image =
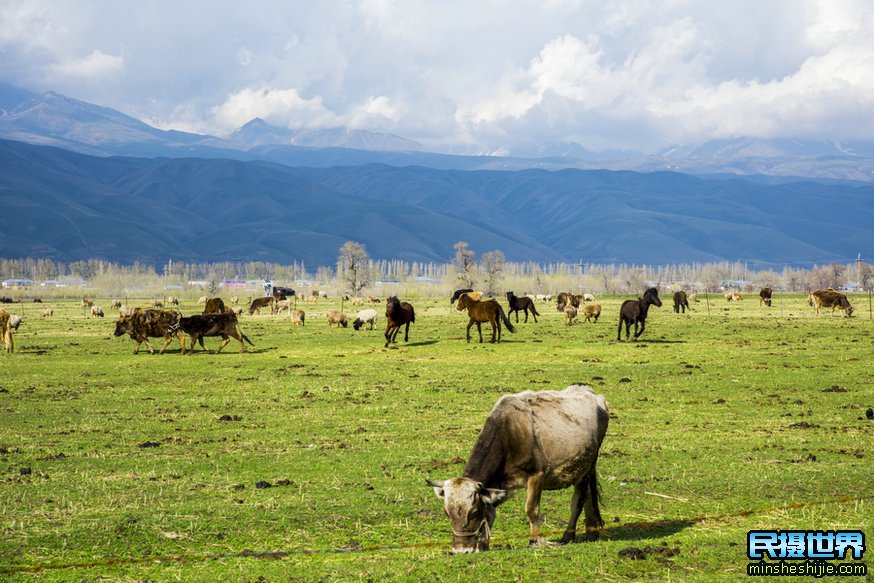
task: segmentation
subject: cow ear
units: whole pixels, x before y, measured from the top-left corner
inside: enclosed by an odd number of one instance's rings
[[[444,497],[444,488],[445,480],[426,480],[427,484],[433,487],[435,493],[438,498],[443,499]]]
[[[481,496],[484,502],[496,507],[505,500],[507,495],[506,490],[500,489],[488,488],[481,491]]]

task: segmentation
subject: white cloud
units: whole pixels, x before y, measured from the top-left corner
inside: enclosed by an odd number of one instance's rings
[[[95,49],[86,57],[75,59],[66,59],[52,65],[51,70],[60,76],[73,77],[92,80],[101,78],[119,73],[124,69],[124,59],[122,55],[112,56]]]
[[[294,128],[311,128],[332,127],[340,125],[337,116],[323,105],[321,97],[305,99],[294,89],[278,89],[265,88],[257,90],[245,89],[232,94],[221,104],[212,109],[212,116],[219,125],[226,130],[236,129],[256,117],[260,117],[271,125]]]

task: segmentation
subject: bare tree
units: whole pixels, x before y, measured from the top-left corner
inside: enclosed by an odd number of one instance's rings
[[[353,296],[358,296],[363,288],[370,284],[369,257],[363,245],[360,243],[352,241],[348,241],[339,249],[338,266],[337,264],[338,277],[342,282],[346,290]]]
[[[859,283],[862,289],[867,291],[872,289],[872,284],[874,284],[874,266],[866,262],[860,262],[858,266],[858,273]]]
[[[476,269],[475,254],[472,250],[468,249],[468,243],[463,241],[458,241],[454,246],[456,253],[453,259],[453,264],[456,274],[456,280],[461,287],[473,289],[475,283]]]
[[[484,253],[481,260],[480,267],[481,272],[484,278],[485,292],[489,295],[495,295],[499,293],[506,262],[504,254],[500,251],[497,250]]]

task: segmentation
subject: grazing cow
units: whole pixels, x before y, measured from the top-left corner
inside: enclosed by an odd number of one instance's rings
[[[685,291],[680,290],[673,293],[673,307],[675,313],[680,313],[682,308],[682,313],[685,313],[686,309],[689,309],[689,304],[687,296]]]
[[[154,354],[154,350],[150,343],[148,338],[163,338],[164,342],[159,351],[160,355],[172,341],[174,336],[179,339],[181,347],[181,354],[185,354],[185,338],[183,333],[177,328],[181,313],[174,311],[168,311],[156,309],[146,309],[135,311],[129,315],[119,316],[113,336],[119,337],[127,333],[136,343],[134,354],[138,353],[141,343],[145,342],[150,354]]]
[[[590,322],[593,317],[594,319],[594,323],[596,323],[601,313],[601,305],[596,303],[591,304],[587,304],[582,307],[582,313],[585,317],[584,322]]]
[[[844,312],[845,317],[851,317],[854,311],[854,309],[849,302],[847,296],[830,288],[819,290],[809,293],[808,303],[814,307],[816,316],[821,315],[820,310],[823,307],[827,308],[832,307],[832,315],[834,315],[835,309],[839,309]]]
[[[595,540],[603,523],[599,508],[599,496],[596,466],[599,451],[608,428],[609,413],[606,399],[585,385],[572,385],[561,391],[524,392],[502,396],[491,411],[476,441],[461,477],[443,480],[426,480],[443,503],[453,534],[452,553],[471,553],[489,550],[490,535],[498,506],[517,490],[527,488],[525,511],[529,521],[529,543],[536,545],[549,544],[540,536],[539,525],[541,496],[544,490],[557,490],[573,486],[570,517],[560,543],[575,542],[579,516],[585,508],[585,538]]]
[[[177,326],[171,330],[175,333],[177,329],[190,336],[190,351],[186,354],[193,354],[195,345],[198,341],[205,351],[202,338],[207,337],[222,336],[222,341],[215,353],[220,352],[227,344],[231,337],[239,341],[241,346],[240,353],[246,352],[244,340],[254,346],[252,342],[242,333],[236,316],[232,313],[205,314],[179,318]]]
[[[283,299],[274,302],[275,312],[277,314],[283,310],[288,310],[290,314],[290,311],[293,306],[294,301],[287,299]]]
[[[573,324],[573,320],[578,314],[578,309],[572,305],[569,304],[565,306],[563,311],[564,315],[565,323],[569,326]]]
[[[325,315],[329,328],[333,327],[334,324],[336,324],[345,328],[348,326],[348,322],[347,315],[341,311],[335,310],[329,310],[325,312]]]
[[[465,293],[469,294],[474,293],[473,289],[467,288],[460,289],[456,289],[451,296],[450,303],[455,303],[459,299],[461,295]],[[475,298],[478,299],[480,298]]]
[[[102,307],[96,305],[92,305],[90,311],[91,316],[94,317],[99,317],[103,318],[104,316],[104,312],[102,308]]]
[[[122,302],[120,300],[116,299],[117,300],[112,300],[111,305],[111,309],[117,309],[121,307],[122,306]]]
[[[83,309],[86,308],[91,308],[94,304],[93,300],[87,299],[82,299],[81,302],[81,306]]]
[[[305,311],[298,309],[294,309],[291,313],[291,319],[294,325],[305,326]]]
[[[512,316],[515,311],[516,322],[519,323],[519,311],[524,311],[525,315],[525,321],[527,324],[528,318],[528,311],[530,310],[534,318],[535,324],[537,321],[537,316],[540,315],[537,311],[535,305],[534,300],[528,297],[516,297],[512,291],[507,291],[506,295],[509,304],[508,317]]]
[[[14,352],[14,345],[12,333],[11,316],[6,310],[0,308],[0,336],[4,343],[6,353],[10,354]]]
[[[645,330],[645,322],[650,305],[661,307],[662,303],[658,296],[658,292],[657,288],[648,288],[644,294],[643,299],[639,300],[626,300],[622,305],[620,311],[620,319],[618,328],[617,341],[621,341],[621,332],[623,323],[625,323],[626,329],[626,341],[628,341],[630,333],[630,326],[634,323],[634,339],[637,340]],[[638,332],[638,325],[640,325],[640,329]]]
[[[772,288],[766,286],[761,289],[759,294],[760,298],[760,305],[764,303],[767,307],[771,307],[772,303],[772,296],[773,292]]]
[[[209,298],[205,303],[204,301],[205,306],[202,314],[220,314],[226,312],[226,308],[224,303],[221,298],[215,297],[217,298]]]
[[[0,304],[9,304],[13,303],[13,299],[5,296],[0,296]]]
[[[264,297],[258,297],[252,300],[248,310],[249,315],[253,315],[257,311],[260,316],[260,309],[264,308],[268,308],[271,314],[275,313],[275,298],[272,296],[268,296]]]
[[[405,326],[405,330],[404,341],[407,343],[410,324],[415,322],[415,313],[414,308],[410,303],[401,301],[395,296],[390,296],[386,302],[386,310],[385,314],[387,322],[387,328],[384,334],[386,340],[384,348],[388,348],[390,343],[396,344],[396,338],[401,326]]]
[[[571,305],[577,308],[579,308],[582,303],[584,303],[584,295],[580,294],[568,294],[568,300]]]
[[[471,298],[469,293],[464,293],[459,298],[455,308],[459,311],[467,310],[469,317],[469,322],[466,329],[466,339],[469,343],[471,339],[470,330],[475,323],[478,329],[481,344],[483,340],[481,324],[488,321],[492,329],[491,343],[501,342],[501,323],[503,322],[509,332],[515,333],[515,329],[506,315],[501,305],[495,300],[479,301]]]
[[[373,309],[366,309],[358,312],[353,323],[353,327],[356,331],[368,323],[370,324],[369,330],[373,330],[377,321],[378,313]]]

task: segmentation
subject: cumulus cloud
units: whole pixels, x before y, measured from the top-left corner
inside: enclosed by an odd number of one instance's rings
[[[49,0],[0,4],[0,80],[35,90],[51,89],[170,125],[227,132],[259,116],[276,125],[298,128],[345,126],[396,133],[435,148],[456,151],[506,151],[535,142],[576,141],[590,148],[619,147],[652,150],[674,143],[743,135],[845,139],[870,134],[867,120],[873,120],[874,6],[867,0],[739,0],[727,4],[694,0],[617,0],[608,3],[585,0],[444,0],[334,0],[244,5],[228,0],[159,1],[133,4],[104,0],[82,3]]]

